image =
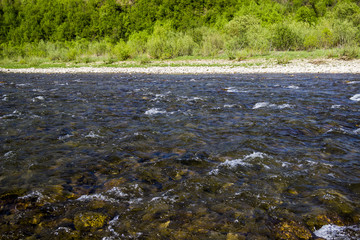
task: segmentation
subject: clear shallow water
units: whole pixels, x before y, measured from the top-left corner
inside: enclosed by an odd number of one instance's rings
[[[359,239],[360,202],[360,75],[185,75],[53,74],[0,74],[0,239],[38,238],[71,239],[210,239],[248,239],[315,238],[314,232],[324,226],[346,226],[333,228],[343,232],[337,234],[345,239]]]

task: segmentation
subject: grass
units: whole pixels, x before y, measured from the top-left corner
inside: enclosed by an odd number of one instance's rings
[[[197,67],[206,66],[228,66],[232,67],[241,66],[245,67],[254,66],[259,66],[266,62],[274,62],[278,64],[287,64],[296,59],[305,59],[310,60],[333,58],[343,60],[351,60],[360,58],[360,47],[347,48],[341,48],[327,49],[308,51],[285,51],[257,52],[253,50],[246,50],[240,51],[235,54],[235,59],[229,61],[229,56],[225,53],[217,55],[216,57],[202,56],[182,56],[167,60],[150,59],[148,56],[144,55],[124,61],[120,61],[107,55],[99,56],[90,55],[80,56],[73,60],[50,60],[49,58],[31,57],[0,58],[0,67],[12,69],[23,68],[66,68],[89,67],[114,67],[125,68],[148,67],[170,67],[193,66]]]

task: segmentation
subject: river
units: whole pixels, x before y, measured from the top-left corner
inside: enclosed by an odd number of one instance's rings
[[[360,75],[333,74],[183,75],[69,74],[2,74],[0,81],[0,239],[7,239],[124,239],[312,239],[317,236],[327,239],[360,239]]]

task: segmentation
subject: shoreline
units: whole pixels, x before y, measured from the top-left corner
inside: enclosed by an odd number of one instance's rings
[[[42,73],[46,74],[57,73],[111,73],[134,74],[264,74],[268,73],[281,74],[299,74],[303,73],[324,74],[360,74],[360,61],[359,59],[347,61],[343,60],[327,59],[322,59],[308,60],[303,59],[299,60],[293,60],[286,64],[279,64],[274,61],[248,61],[236,62],[224,60],[220,61],[200,61],[196,60],[180,62],[178,61],[164,61],[165,64],[179,64],[183,66],[141,66],[141,65],[133,67],[91,67],[93,66],[85,67],[65,67],[43,68],[0,68],[0,73]],[[214,64],[216,64],[220,66],[213,66]],[[242,65],[238,66],[240,62]]]

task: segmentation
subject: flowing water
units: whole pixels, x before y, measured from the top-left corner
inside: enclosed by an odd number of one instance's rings
[[[360,233],[360,75],[139,75],[101,74],[0,74],[0,239],[269,239],[311,239],[317,236],[329,239],[359,239]]]

